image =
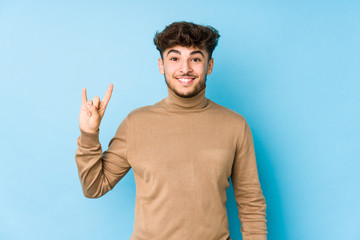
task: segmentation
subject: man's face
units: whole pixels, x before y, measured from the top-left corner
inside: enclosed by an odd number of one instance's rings
[[[211,74],[213,67],[213,58],[209,60],[209,56],[206,50],[192,47],[177,46],[167,49],[163,53],[163,58],[158,60],[159,69],[161,74],[165,75],[165,79],[168,86],[174,93],[181,97],[192,97],[196,95],[205,87],[206,77],[207,75]]]

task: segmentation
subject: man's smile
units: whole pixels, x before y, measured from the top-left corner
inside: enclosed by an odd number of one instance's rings
[[[174,78],[181,84],[184,85],[188,85],[192,83],[196,78],[195,76],[179,76]]]
[[[192,83],[195,79],[196,78],[176,78],[180,84],[184,85],[188,85]]]

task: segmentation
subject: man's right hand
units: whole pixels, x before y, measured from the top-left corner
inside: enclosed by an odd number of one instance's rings
[[[106,93],[102,101],[99,100],[101,99],[97,96],[93,98],[93,101],[89,100],[90,101],[87,100],[86,89],[87,88],[82,88],[82,102],[79,117],[79,125],[81,130],[90,133],[95,133],[98,131],[102,118],[103,117],[108,103],[111,97],[112,92],[113,88],[113,84],[110,84]]]

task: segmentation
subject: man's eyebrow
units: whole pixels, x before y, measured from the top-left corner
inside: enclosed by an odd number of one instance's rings
[[[171,52],[176,53],[181,55],[181,52],[177,50],[173,49],[169,50],[170,51],[166,54],[169,55]]]
[[[200,53],[204,58],[205,58],[204,54],[200,51],[198,50],[196,51],[194,51],[189,54],[192,55]]]

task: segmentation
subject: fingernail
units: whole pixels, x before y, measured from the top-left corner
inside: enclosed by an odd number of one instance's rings
[[[88,109],[90,106],[90,104],[87,104]]]
[[[88,112],[88,116],[91,116],[91,112]]]

